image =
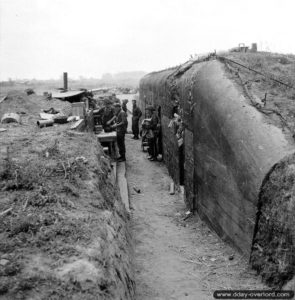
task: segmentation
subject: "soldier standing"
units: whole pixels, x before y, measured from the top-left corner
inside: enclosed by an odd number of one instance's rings
[[[158,151],[157,142],[159,127],[159,119],[155,111],[155,108],[152,106],[148,106],[146,109],[149,113],[151,119],[150,120],[150,125],[148,126],[147,141],[148,139],[149,150],[148,148],[149,155],[148,159],[152,161],[158,160],[157,159]]]
[[[127,107],[128,99],[124,99],[122,102],[122,109],[126,114],[127,119],[126,132],[127,134],[128,122],[128,116]]]
[[[132,131],[134,136],[131,138],[135,139],[139,139],[139,120],[142,115],[142,113],[139,107],[137,106],[135,98],[134,100],[132,100],[133,105],[132,118]]]
[[[102,125],[105,132],[110,132],[111,130],[111,126],[113,122],[115,119],[115,111],[113,107],[112,106],[112,102],[108,99],[106,100],[105,101],[105,106],[102,110],[101,112],[102,114]]]
[[[113,125],[112,128],[116,128],[117,136],[117,142],[119,150],[120,157],[116,160],[119,162],[121,162],[126,161],[126,157],[125,155],[126,151],[125,144],[125,136],[127,124],[127,114],[121,109],[121,105],[119,103],[115,103],[114,108],[115,106],[116,114],[116,124]]]
[[[126,114],[127,112],[127,107],[128,99],[124,99],[122,102],[122,109]]]

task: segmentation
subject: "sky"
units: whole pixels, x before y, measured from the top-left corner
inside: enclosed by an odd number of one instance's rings
[[[249,46],[253,43],[257,43],[258,49],[282,53],[295,53],[294,24],[295,0],[289,0],[96,0],[0,0],[0,80],[15,79],[43,79],[58,78],[66,71],[72,79],[80,76],[100,78],[102,74],[130,71],[143,71],[150,72],[174,66],[187,61],[191,55],[224,50],[235,47],[241,42]]]

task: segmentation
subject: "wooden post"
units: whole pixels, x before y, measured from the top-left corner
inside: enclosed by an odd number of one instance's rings
[[[252,43],[251,52],[257,52],[257,43]]]
[[[64,72],[63,74],[64,86],[64,90],[67,91],[68,89],[68,76],[67,72]]]

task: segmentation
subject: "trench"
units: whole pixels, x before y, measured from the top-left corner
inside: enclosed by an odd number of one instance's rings
[[[145,300],[158,299],[198,299],[203,300],[212,299],[214,290],[228,288],[238,289],[249,288],[265,288],[258,280],[254,272],[249,269],[247,259],[221,240],[197,215],[189,214],[184,202],[183,195],[179,190],[174,195],[170,195],[169,188],[172,179],[169,175],[166,166],[163,162],[151,162],[146,157],[146,153],[141,150],[140,141],[132,140],[128,134],[126,137],[127,157],[126,165],[130,204],[130,222],[134,253],[132,257],[135,276],[135,299]]]

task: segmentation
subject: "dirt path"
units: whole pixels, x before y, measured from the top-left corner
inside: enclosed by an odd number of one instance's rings
[[[132,233],[134,238],[135,254],[134,260],[137,291],[136,300],[161,299],[213,299],[213,292],[217,289],[251,289],[263,287],[260,281],[248,267],[246,259],[235,252],[232,248],[225,244],[196,216],[184,220],[186,209],[180,194],[169,196],[169,185],[171,180],[164,164],[159,162],[150,162],[140,148],[140,141],[131,140],[131,135],[126,135],[127,155],[127,176],[132,216]],[[132,187],[140,189],[141,193],[136,193]]]

